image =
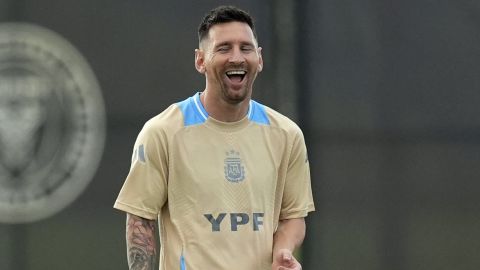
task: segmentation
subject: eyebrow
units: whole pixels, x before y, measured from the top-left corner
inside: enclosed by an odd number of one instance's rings
[[[223,46],[228,46],[232,45],[232,42],[228,41],[223,41],[225,42],[222,42],[214,46],[214,48],[217,48]],[[243,46],[251,46],[255,47],[255,44],[252,42],[240,42],[240,45]]]
[[[222,42],[220,43],[215,45],[214,48],[216,48],[224,46],[231,45],[231,42]]]

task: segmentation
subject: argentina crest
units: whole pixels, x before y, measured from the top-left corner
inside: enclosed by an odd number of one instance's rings
[[[245,179],[245,170],[240,157],[240,153],[236,151],[232,150],[226,152],[225,164],[224,168],[226,181],[227,180],[231,182],[239,182]]]
[[[0,23],[0,222],[13,223],[33,222],[56,214],[75,200],[85,189],[96,171],[102,155],[105,137],[105,110],[102,95],[96,78],[88,63],[76,48],[65,39],[53,31],[37,25],[25,23]]]

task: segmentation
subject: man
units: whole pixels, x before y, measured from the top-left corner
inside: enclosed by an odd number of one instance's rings
[[[261,49],[258,45],[251,16],[238,8],[222,6],[215,9],[205,16],[199,27],[199,47],[195,52],[195,65],[198,72],[205,75],[206,83],[204,91],[176,104],[172,105],[160,114],[147,122],[137,138],[130,171],[114,207],[127,212],[127,250],[130,269],[153,269],[156,255],[155,232],[156,219],[160,218],[160,270],[184,269],[243,270],[299,270],[301,266],[291,253],[302,243],[305,233],[305,215],[314,210],[307,153],[302,132],[293,122],[271,109],[251,100],[253,82],[263,67]]]

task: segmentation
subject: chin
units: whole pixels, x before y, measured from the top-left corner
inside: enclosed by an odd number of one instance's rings
[[[246,100],[248,96],[248,92],[243,90],[228,90],[226,94],[224,95],[227,102],[231,104],[237,104],[242,102]]]

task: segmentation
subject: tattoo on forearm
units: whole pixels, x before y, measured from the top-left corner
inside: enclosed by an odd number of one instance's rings
[[[128,214],[127,217],[127,247],[129,270],[154,270],[156,258],[155,225],[155,221],[142,218],[134,215]]]

